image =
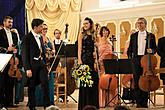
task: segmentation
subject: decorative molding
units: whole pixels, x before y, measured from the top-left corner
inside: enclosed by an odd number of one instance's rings
[[[120,19],[135,18],[145,16],[154,16],[165,15],[165,10],[164,12],[165,6],[165,2],[160,2],[162,3],[154,3],[142,5],[134,5],[133,7],[118,9],[100,9],[96,10],[88,11],[81,12],[81,17],[82,19],[86,17],[87,16],[91,17],[93,20],[97,22],[98,21],[107,21],[111,20]]]

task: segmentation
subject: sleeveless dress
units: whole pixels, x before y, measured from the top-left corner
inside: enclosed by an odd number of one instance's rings
[[[49,91],[50,101],[51,105],[54,105],[54,76],[53,72],[50,72],[49,76],[49,80],[48,85],[49,83]],[[43,96],[43,92],[41,86],[42,85],[38,85],[36,88],[35,94],[36,96],[36,106],[43,106],[44,104]],[[45,45],[44,43],[44,47],[45,51],[44,49],[45,52],[47,47],[49,47],[51,50],[52,48],[52,44],[48,38],[48,41]]]
[[[88,86],[86,87],[80,86],[79,91],[79,97],[78,110],[82,110],[86,105],[92,105],[98,108],[99,108],[99,100],[98,87],[99,77],[98,79],[98,74],[94,69],[94,59],[93,55],[94,49],[94,42],[91,35],[84,35],[82,41],[82,52],[81,57],[83,65],[84,64],[89,65],[90,69],[92,69],[91,75],[92,77],[93,82],[94,80],[94,85],[93,83],[92,87],[88,87]],[[80,84],[81,86],[81,81]]]
[[[99,62],[101,66],[101,70],[100,74],[101,73],[100,75],[100,83],[102,83],[101,80],[103,81],[103,79],[102,80],[101,78],[103,78],[102,76],[103,75],[106,75],[105,73],[103,61],[105,59],[111,59],[110,56],[112,56],[112,47],[110,43],[101,43],[103,44],[99,44],[98,48],[99,52]],[[115,97],[117,93],[117,89],[114,91],[111,90],[108,95],[108,92],[105,92],[107,91],[100,88],[99,89],[99,103],[100,107],[104,107],[107,103],[109,103],[109,106],[114,106],[117,102],[117,96],[113,101],[112,98],[114,98]],[[104,76],[104,81],[106,82],[110,82],[108,81],[106,81],[108,77],[105,79],[105,76]],[[110,103],[109,102],[111,100],[112,100]],[[108,75],[110,74],[106,74]],[[109,94],[109,98],[108,96]]]

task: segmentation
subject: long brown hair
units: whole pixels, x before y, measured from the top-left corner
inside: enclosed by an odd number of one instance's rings
[[[92,39],[95,40],[94,31],[95,33],[94,28],[94,23],[92,19],[88,17],[87,16],[84,20],[85,22],[85,20],[89,21],[90,25],[90,26],[89,30],[84,30],[86,29],[82,28],[82,35],[87,35],[90,34],[86,32],[89,31],[90,33],[91,36],[92,34]]]

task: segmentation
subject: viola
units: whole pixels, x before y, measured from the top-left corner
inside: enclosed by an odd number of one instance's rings
[[[8,73],[10,77],[14,77],[17,78],[18,81],[22,79],[22,75],[18,68],[19,61],[17,57],[16,56],[16,52],[13,52],[13,56],[10,61],[10,68],[8,72]]]
[[[157,60],[156,56],[152,55],[149,52],[146,56],[145,54],[141,59],[141,67],[143,67],[143,74],[144,75],[140,76],[139,83],[139,88],[144,91],[147,92],[153,91],[157,90],[160,86],[160,81],[158,77],[154,71],[156,66],[157,66]],[[150,47],[150,34],[147,39],[148,45],[148,50]]]

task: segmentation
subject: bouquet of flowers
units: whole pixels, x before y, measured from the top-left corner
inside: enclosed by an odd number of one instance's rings
[[[89,86],[87,87],[92,87],[93,83],[91,74],[91,70],[88,65],[77,65],[77,66],[73,68],[72,75],[76,80],[82,82],[80,84],[82,85],[79,85],[85,87]]]

